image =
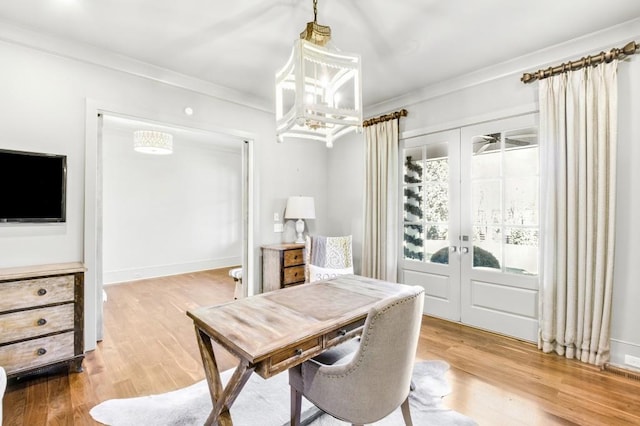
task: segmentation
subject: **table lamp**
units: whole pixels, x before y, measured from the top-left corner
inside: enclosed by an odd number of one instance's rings
[[[295,243],[304,243],[303,233],[305,225],[303,219],[315,219],[315,210],[314,199],[313,197],[299,196],[288,197],[285,213],[285,219],[297,219],[295,228],[297,233],[297,238]]]

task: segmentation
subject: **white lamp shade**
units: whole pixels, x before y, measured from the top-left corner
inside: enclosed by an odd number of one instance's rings
[[[134,150],[142,153],[164,155],[171,154],[173,150],[173,137],[171,134],[163,132],[151,130],[140,130],[134,132]]]
[[[315,211],[314,198],[305,196],[294,196],[288,198],[286,208],[285,214],[285,218],[290,219],[315,219]]]

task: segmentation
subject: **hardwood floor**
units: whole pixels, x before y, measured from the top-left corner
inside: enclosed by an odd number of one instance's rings
[[[87,354],[84,363],[84,372],[78,374],[62,372],[45,377],[39,377],[11,382],[4,399],[4,425],[95,425],[89,414],[91,407],[106,399],[138,396],[164,392],[186,386],[204,378],[192,323],[184,313],[188,309],[233,299],[234,283],[224,269],[170,277],[147,280],[107,287],[108,300],[105,304],[105,337],[96,350]],[[557,356],[541,354],[534,345],[433,318],[424,317],[418,352],[418,359],[444,359],[452,366],[447,375],[452,387],[452,393],[444,398],[445,405],[473,418],[481,425],[640,425],[640,382]],[[233,367],[235,360],[227,354],[219,360],[222,369]]]

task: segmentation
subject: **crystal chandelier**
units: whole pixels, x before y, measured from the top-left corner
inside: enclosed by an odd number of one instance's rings
[[[173,150],[173,137],[171,134],[163,132],[150,130],[140,130],[134,132],[134,150],[138,152],[150,154],[164,155],[171,154]]]
[[[317,0],[314,0],[314,21],[308,23],[299,40],[295,40],[291,55],[286,64],[276,75],[276,128],[278,141],[282,142],[285,137],[310,139],[325,142],[327,147],[332,147],[334,140],[353,130],[362,131],[361,63],[359,54],[341,52],[330,44],[331,32],[330,26],[318,25],[317,20]]]

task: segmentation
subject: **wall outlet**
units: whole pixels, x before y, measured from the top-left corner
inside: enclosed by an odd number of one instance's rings
[[[640,357],[637,357],[629,355],[625,355],[625,364],[638,368],[640,368]]]
[[[273,218],[274,222],[279,222],[280,218],[279,215],[280,214],[276,212],[275,214],[274,212]]]

